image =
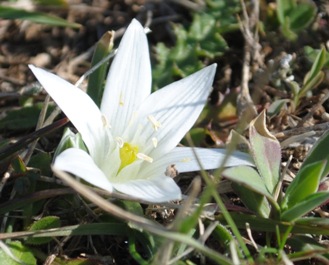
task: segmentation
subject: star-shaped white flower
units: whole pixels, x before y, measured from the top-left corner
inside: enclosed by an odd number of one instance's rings
[[[163,202],[181,198],[181,191],[175,182],[166,172],[168,166],[174,165],[179,172],[183,172],[201,170],[191,148],[176,146],[193,125],[205,105],[212,86],[216,68],[215,63],[181,80],[171,84],[151,94],[151,69],[147,39],[143,28],[137,20],[133,20],[123,37],[109,72],[100,109],[96,105],[88,95],[78,88],[57,76],[48,72],[30,65],[31,70],[46,90],[67,116],[80,133],[88,149],[88,153],[78,148],[69,148],[56,157],[54,167],[60,170],[69,172],[96,186],[111,192],[115,190],[149,202]],[[225,156],[225,150],[195,148],[204,169],[213,169],[218,167]],[[243,165],[252,165],[248,155],[237,152],[227,162],[226,166]]]

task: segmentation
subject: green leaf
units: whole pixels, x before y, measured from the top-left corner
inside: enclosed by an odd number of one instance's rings
[[[258,170],[261,176],[263,177],[266,187],[272,195],[278,183],[279,179],[279,174],[281,162],[281,150],[279,141],[270,133],[266,127],[265,119],[266,119],[265,111],[264,111],[250,123],[249,131],[250,145],[250,150]]]
[[[206,132],[204,128],[200,128],[198,127],[196,128],[192,128],[189,132],[189,134],[192,140],[194,145],[196,146],[200,146],[204,143],[206,135]],[[188,146],[188,142],[185,137],[184,137],[181,142],[181,144]]]
[[[235,239],[234,238],[233,235],[232,235],[230,230],[225,226],[219,223],[212,234],[213,237],[218,240],[218,241],[221,245],[223,247],[226,249],[229,249],[230,242]]]
[[[33,11],[27,11],[23,9],[13,8],[12,7],[0,6],[0,17],[4,19],[14,19],[29,20],[36,23],[40,23],[55,26],[65,27],[80,28],[81,26],[80,24],[68,22],[67,20],[55,16]]]
[[[245,229],[246,223],[250,224],[251,231],[268,232],[275,233],[278,227],[280,231],[285,231],[292,228],[291,233],[307,234],[324,235],[329,235],[329,220],[325,218],[311,217],[300,218],[294,222],[289,222],[277,220],[266,218],[262,218],[258,216],[248,214],[238,213],[231,212],[230,215],[239,229]],[[222,214],[216,215],[216,220],[220,221],[223,225],[227,225],[227,222]]]
[[[293,9],[295,6],[296,5],[294,0],[278,0],[276,1],[277,7],[277,13],[278,19],[281,25],[284,25],[285,23],[286,16],[288,15],[289,11]]]
[[[294,251],[294,253],[290,254],[289,257],[291,259],[299,257],[304,257],[313,252],[320,251],[321,251],[328,254],[322,255],[322,257],[328,259],[329,255],[328,253],[328,249],[313,238],[311,236],[307,235],[296,235],[291,237],[287,240],[287,244],[291,246]],[[295,252],[298,251],[297,253]]]
[[[145,234],[134,230],[132,230],[130,234],[129,232],[128,238],[128,242],[129,252],[130,254],[138,264],[142,265],[146,265],[151,264],[145,260],[145,255],[148,251],[146,250],[151,250],[152,246],[148,240],[149,239],[145,236],[139,241],[137,237],[137,233],[139,236],[143,236]],[[141,249],[141,244],[143,247],[143,258],[142,255],[137,251]],[[154,253],[149,253],[149,257],[150,256]]]
[[[65,8],[68,6],[67,0],[34,0],[34,3],[35,1],[38,5],[47,6],[53,6]]]
[[[267,111],[268,115],[271,117],[275,116],[275,115],[279,114],[279,113],[283,108],[286,109],[286,104],[290,101],[287,99],[277,99],[279,100],[275,100],[269,107]]]
[[[31,251],[19,241],[13,241],[7,244],[6,243],[7,249],[11,252],[7,254],[4,249],[0,249],[0,258],[1,264],[8,265],[22,265],[21,261],[22,262],[26,265],[35,265],[38,263],[37,262]],[[15,257],[15,259],[14,260],[11,256],[10,258],[10,253]]]
[[[325,77],[325,76],[324,72],[321,71],[306,83],[302,88],[299,93],[299,98],[305,95],[307,92],[308,91],[315,88],[322,83],[322,82]]]
[[[274,198],[272,196],[268,191],[263,180],[255,169],[247,166],[236,166],[238,167],[234,167],[226,169],[222,173],[224,177],[246,188],[246,193],[248,189],[249,190],[253,191],[268,198],[271,202],[271,203],[275,202]],[[253,193],[249,193],[251,194],[246,194],[246,196],[251,195],[249,196],[253,196]],[[258,205],[262,205],[262,202],[258,202]]]
[[[21,157],[17,156],[16,158],[11,161],[11,165],[15,172],[16,173],[23,174],[27,172],[28,171],[24,162]]]
[[[71,236],[96,235],[108,235],[123,236],[127,236],[130,231],[131,231],[127,224],[122,222],[120,223],[116,222],[108,223],[97,223],[77,225],[60,227],[61,228],[55,228],[43,230],[31,231],[16,232],[10,233],[0,233],[0,240],[14,238],[24,238],[29,237],[29,239],[36,238],[52,237]]]
[[[19,109],[8,111],[5,117],[0,120],[0,130],[26,130],[35,128],[42,108],[42,104],[36,104],[33,106],[23,107]],[[49,110],[48,108],[47,113],[48,115],[53,109],[54,108],[49,106]]]
[[[192,23],[186,28],[178,24],[173,24],[173,29],[176,39],[175,46],[168,48],[163,43],[159,43],[155,48],[156,58],[159,62],[152,71],[154,83],[153,84],[155,90],[179,78],[185,77],[204,67],[204,61],[208,59],[214,60],[214,58],[223,54],[228,48],[227,44],[221,33],[239,29],[235,14],[240,11],[240,1],[232,0],[230,1],[206,1],[206,6],[203,12],[198,12],[194,14]]]
[[[326,63],[326,50],[322,47],[320,54],[319,52],[314,62],[310,71],[306,74],[303,82],[303,86],[299,93],[299,97],[301,97],[306,94],[306,92],[320,84],[324,77],[324,73],[320,71]]]
[[[32,156],[28,164],[29,167],[37,168],[42,173],[40,174],[48,176],[51,175],[51,170],[50,165],[52,161],[52,156],[48,153],[41,153],[41,152]]]
[[[325,161],[323,160],[329,161],[329,153],[327,149],[329,145],[329,131],[328,131],[322,135],[313,146],[312,148],[309,152],[303,163],[302,168],[310,164],[321,161]],[[321,178],[322,180],[325,176],[329,174],[329,163],[327,163],[322,174]]]
[[[108,71],[109,59],[105,62],[98,66],[98,64],[112,52],[113,46],[114,31],[107,31],[96,44],[95,50],[93,56],[91,65],[93,69],[94,66],[98,68],[90,74],[88,82],[87,90],[87,94],[93,99],[97,106],[100,106],[104,88],[104,83]]]
[[[322,49],[315,49],[309,46],[304,46],[304,53],[307,58],[309,61],[314,63],[314,62],[317,58],[319,53],[322,52]],[[329,68],[329,53],[327,50],[326,52],[326,60],[323,67]]]
[[[56,216],[46,216],[48,217],[44,217],[37,221],[32,224],[28,231],[36,231],[48,229],[57,228],[60,226],[61,222],[60,223],[60,218]],[[38,245],[45,244],[51,241],[53,239],[50,237],[44,237],[42,238],[27,238],[26,243],[29,244]]]
[[[311,24],[311,23],[315,18],[317,9],[315,5],[309,1],[301,1],[297,4],[297,0],[277,0],[277,17],[281,27],[282,32],[284,36],[291,40],[297,39],[298,35],[297,36],[298,31],[304,29]]]
[[[292,41],[296,40],[298,36],[292,29],[291,31],[291,24],[290,26],[291,22],[290,19],[287,15],[287,17],[285,17],[285,20],[281,27],[281,30],[284,36],[288,39]]]
[[[295,100],[295,106],[298,106],[299,97],[299,93],[301,90],[301,88],[299,84],[295,81],[285,81],[285,83],[291,91],[293,95],[293,97]]]
[[[232,183],[232,187],[233,189],[237,194],[240,198],[243,203],[247,208],[256,213],[260,216],[263,217],[269,217],[270,211],[271,209],[266,198],[262,195],[253,191],[253,190],[247,188],[241,185],[236,183]]]
[[[123,200],[120,200],[116,202],[116,204],[127,211],[136,215],[143,216],[144,214],[143,208],[142,208],[140,203],[136,202]]]
[[[27,145],[32,142],[36,139],[47,134],[48,133],[52,132],[66,124],[68,121],[67,117],[60,120],[55,122],[32,133],[23,137],[18,141],[14,144],[6,146],[0,148],[0,164],[7,160],[7,159],[11,159],[20,149],[26,148]]]
[[[324,65],[326,61],[326,52],[325,48],[322,48],[320,52],[318,53],[316,58],[312,66],[311,70],[310,70],[305,78],[303,83],[305,84],[306,83],[320,72]]]
[[[292,31],[297,32],[305,28],[311,24],[311,23],[315,18],[317,10],[316,6],[311,2],[310,1],[308,2],[303,2],[298,4],[298,6],[290,10],[289,15],[290,23],[290,27]]]
[[[87,149],[82,139],[82,137],[80,133],[73,133],[69,128],[65,128],[64,131],[63,135],[59,144],[56,149],[54,156],[56,158],[60,153],[69,148],[77,148],[82,150],[87,151]]]
[[[304,200],[298,203],[284,212],[281,216],[281,220],[286,221],[294,221],[299,218],[306,214],[315,208],[319,206],[328,200],[329,200],[329,192],[317,192],[319,193],[314,193],[305,198],[304,199]]]
[[[301,202],[307,197],[317,191],[319,186],[320,181],[323,174],[324,169],[327,163],[326,161],[319,161],[314,163],[303,166],[299,171],[294,179],[289,186],[285,192],[285,196],[281,206],[283,210],[288,209]]]

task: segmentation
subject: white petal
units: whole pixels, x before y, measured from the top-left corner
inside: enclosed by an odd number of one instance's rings
[[[159,177],[154,178],[150,179],[142,179],[134,180],[124,183],[114,183],[113,185],[115,189],[121,192],[132,196],[149,202],[158,203],[181,199],[181,193],[180,189],[174,181],[174,180],[160,173]]]
[[[134,19],[129,26],[121,41],[116,55],[112,63],[107,79],[101,105],[101,110],[107,117],[113,129],[114,136],[122,136],[124,129],[129,123],[136,110],[140,106],[142,101],[151,93],[151,70],[148,45],[147,39],[143,28],[139,22]]]
[[[143,104],[139,112],[138,120],[134,128],[130,128],[131,133],[135,134],[134,136],[130,134],[129,137],[135,137],[134,143],[143,148],[146,146],[149,147],[141,151],[155,159],[173,149],[193,125],[203,109],[211,90],[217,64],[213,64],[181,80],[171,84],[157,91],[149,96]],[[154,138],[157,139],[157,146],[155,149],[153,144]],[[135,133],[139,131],[142,133],[137,137]]]
[[[102,119],[102,115],[99,109],[89,96],[81,90],[63,79],[53,74],[32,65],[28,65],[38,80],[41,84],[67,116],[81,134],[83,139],[90,153],[94,158],[97,148],[99,153],[100,151],[99,147],[104,147],[104,152],[109,145],[106,133]]]
[[[55,160],[54,167],[63,171],[66,171],[75,175],[89,183],[95,186],[111,192],[113,191],[113,186],[109,181],[107,177],[97,166],[94,162],[92,158],[85,152],[79,149],[74,148],[70,148],[61,153]]]
[[[132,180],[142,179],[143,178],[147,178],[147,176],[142,175],[139,175],[139,173],[141,166],[145,164],[146,162],[142,160],[139,159],[137,160],[131,164],[123,168],[122,169],[118,174],[110,179],[112,183],[126,183]]]
[[[96,163],[101,170],[102,170],[109,180],[110,182],[112,178],[116,176],[121,164],[121,161],[119,153],[119,147],[118,145],[114,143],[115,147],[105,156],[98,162]],[[112,141],[114,141],[113,138]]]
[[[180,172],[189,172],[202,170],[201,169],[198,162],[193,152],[192,148],[186,147],[177,147],[163,157],[159,158],[151,164],[144,166],[140,173],[142,175],[154,175],[160,171],[165,172],[166,168],[171,165],[175,165],[175,168]],[[193,149],[201,163],[203,169],[207,170],[219,168],[222,164],[226,155],[227,150],[223,149],[216,149],[198,148]],[[237,151],[235,151],[227,160],[224,166],[229,167],[237,166],[241,165],[254,166],[251,158],[248,154]]]

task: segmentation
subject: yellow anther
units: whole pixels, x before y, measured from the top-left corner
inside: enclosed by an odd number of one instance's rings
[[[151,122],[153,127],[155,131],[159,131],[157,130],[162,126],[160,122],[156,120],[154,116],[150,115],[149,114],[148,119],[150,122]]]
[[[137,155],[137,159],[138,158],[148,162],[151,163],[153,162],[153,158],[150,157],[142,153],[137,153],[136,157]]]
[[[104,127],[107,128],[111,128],[111,126],[109,124],[107,119],[105,115],[102,114],[101,117],[102,122]]]
[[[152,141],[154,148],[156,148],[158,144],[158,142],[157,138],[153,137],[152,140]]]
[[[122,138],[120,137],[116,137],[115,139],[120,149],[121,148],[124,146],[124,142]]]
[[[119,101],[119,105],[122,107],[124,105],[123,96],[122,92],[121,91]]]

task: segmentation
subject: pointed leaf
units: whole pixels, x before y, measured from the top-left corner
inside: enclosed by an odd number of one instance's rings
[[[260,115],[251,122],[249,132],[251,151],[253,157],[258,170],[261,176],[263,177],[266,187],[271,194],[274,190],[279,180],[279,174],[281,159],[281,150],[279,141],[270,133],[266,127],[265,119],[266,117],[264,110]]]
[[[294,221],[299,218],[311,211],[315,208],[319,206],[328,200],[329,200],[329,192],[317,192],[319,193],[314,193],[305,198],[305,199],[283,213],[281,217],[281,220],[286,221]]]
[[[271,210],[268,202],[264,196],[260,194],[255,192],[252,190],[237,183],[232,183],[232,187],[233,189],[241,199],[245,206],[254,212],[258,215],[265,218],[267,217],[268,219]]]
[[[0,17],[4,19],[18,19],[29,20],[36,23],[40,23],[55,26],[78,28],[82,27],[80,26],[82,25],[75,23],[71,23],[66,20],[56,16],[50,15],[44,13],[32,11],[27,11],[23,9],[13,8],[12,7],[0,6]]]
[[[224,170],[222,174],[226,178],[245,187],[250,190],[254,191],[272,200],[275,200],[272,196],[268,191],[263,180],[255,169],[252,168],[247,166],[236,166],[238,167],[234,167]]]
[[[301,202],[308,196],[314,193],[318,190],[319,185],[322,174],[326,165],[326,161],[319,161],[305,166],[301,168],[295,178],[286,190],[284,199],[282,203],[282,209],[288,209]]]
[[[108,61],[97,67],[97,69],[91,73],[88,80],[87,93],[94,101],[98,107],[100,106],[103,92],[104,88],[104,83],[106,76],[108,70],[109,60]],[[91,66],[94,67],[110,54],[112,51],[113,47],[114,31],[107,31],[96,44],[95,50],[93,56]]]
[[[313,64],[311,69],[306,75],[303,82],[303,87],[300,92],[299,94],[302,95],[304,95],[309,88],[310,90],[311,83],[317,83],[317,82],[313,80],[319,80],[321,77],[321,70],[326,62],[326,50],[323,48],[318,54]]]
[[[7,244],[6,245],[7,249],[5,250],[4,249],[0,249],[0,258],[1,264],[12,265],[20,265],[23,263],[22,262],[27,265],[35,265],[38,263],[37,262],[31,251],[19,241],[13,241]],[[6,253],[6,250],[10,251]]]
[[[64,129],[64,132],[61,140],[55,151],[54,158],[55,158],[61,153],[65,150],[71,148],[77,148],[87,152],[87,149],[82,139],[82,137],[80,133],[73,133],[68,127]]]
[[[303,96],[310,90],[315,88],[319,85],[320,85],[323,80],[325,77],[325,76],[324,72],[320,71],[322,72],[317,73],[313,78],[308,80],[308,81],[302,88],[299,92],[298,97],[299,95],[299,98]]]
[[[46,216],[35,222],[32,225],[29,229],[28,231],[36,231],[48,229],[57,228],[60,226],[60,218],[56,216]],[[45,237],[43,238],[28,238],[26,241],[27,244],[38,245],[47,243],[51,241],[53,239],[50,237]]]
[[[287,99],[278,99],[273,102],[268,109],[267,112],[270,117],[272,117],[278,114],[282,109],[282,108],[286,108],[286,104],[290,101]]]
[[[302,168],[306,166],[315,162],[322,161],[324,160],[329,161],[329,153],[327,149],[329,145],[329,131],[328,131],[320,137],[309,152],[303,163]],[[329,163],[327,163],[322,174],[321,179],[322,179],[327,175],[329,174]]]

